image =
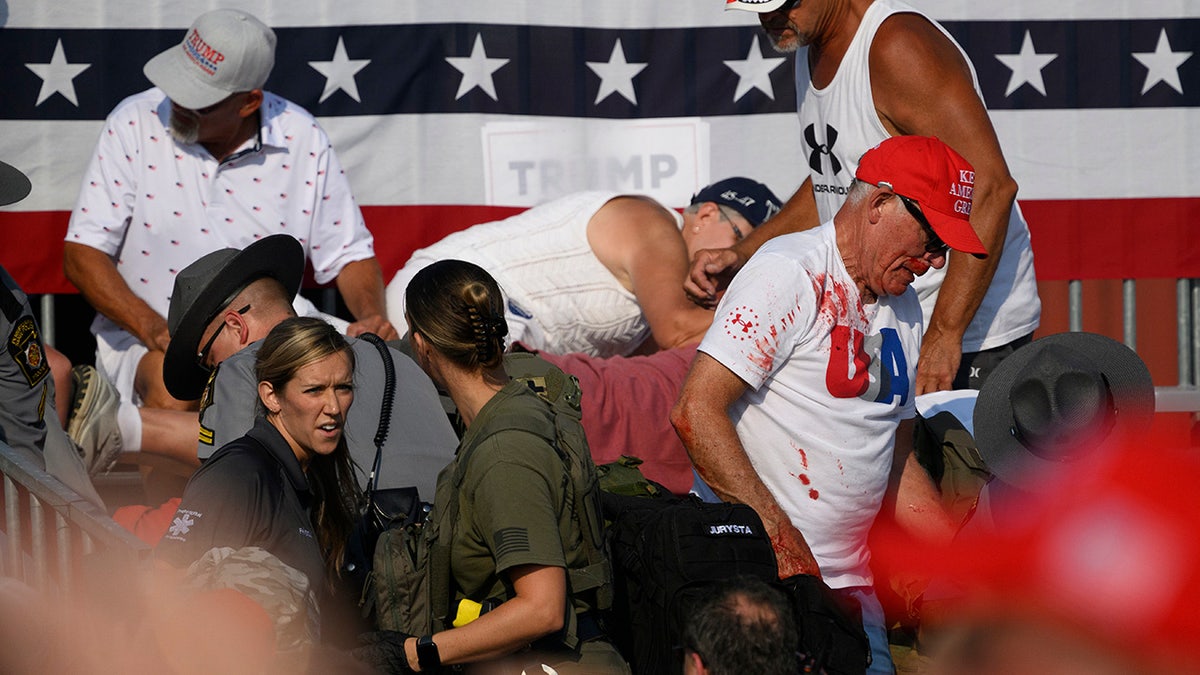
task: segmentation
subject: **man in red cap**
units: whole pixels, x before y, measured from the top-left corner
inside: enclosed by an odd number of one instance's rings
[[[904,136],[891,138],[864,154],[846,200],[832,220],[817,228],[773,238],[748,261],[722,298],[672,414],[672,421],[702,479],[723,499],[752,505],[766,525],[777,554],[781,578],[800,573],[819,574],[833,589],[860,600],[876,667],[891,671],[881,609],[871,589],[867,533],[886,496],[896,504],[896,520],[942,541],[953,535],[954,525],[939,507],[931,479],[910,455],[916,362],[923,332],[921,308],[910,283],[924,272],[944,266],[948,247],[979,257],[987,253],[970,225],[972,166],[957,153],[935,138]]]

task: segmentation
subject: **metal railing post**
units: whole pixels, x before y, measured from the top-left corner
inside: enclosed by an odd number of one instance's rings
[[[1137,318],[1136,311],[1136,283],[1134,279],[1124,279],[1122,284],[1123,298],[1123,343],[1132,350],[1136,351]]]
[[[55,300],[55,296],[48,294],[43,294],[40,300],[40,311],[41,317],[39,325],[44,343],[53,346],[57,347],[56,336],[56,323],[54,310]]]
[[[42,501],[35,495],[31,494],[29,502],[31,554],[32,558],[34,585],[38,590],[45,592],[49,590],[49,577],[44,508]]]
[[[55,522],[57,538],[57,568],[59,584],[65,597],[70,598],[74,597],[75,590],[74,569],[72,558],[74,549],[72,542],[71,530],[65,516],[60,512],[55,511]]]
[[[1189,317],[1191,328],[1190,352],[1193,376],[1189,383],[1192,387],[1200,385],[1200,378],[1196,373],[1200,356],[1200,279],[1190,279],[1186,281],[1190,287],[1191,299]]]
[[[6,517],[6,540],[8,561],[6,572],[8,576],[20,579],[24,579],[23,560],[23,544],[20,503],[20,496],[16,482],[10,477],[5,475],[4,482]]]
[[[1192,282],[1188,279],[1178,279],[1177,284],[1177,328],[1178,376],[1179,386],[1194,386],[1192,357],[1195,352],[1194,347],[1197,339],[1193,330],[1192,311],[1198,300],[1193,298]]]
[[[1083,331],[1082,284],[1081,280],[1076,279],[1069,281],[1068,287],[1069,295],[1068,301],[1069,305],[1069,330],[1073,332]]]

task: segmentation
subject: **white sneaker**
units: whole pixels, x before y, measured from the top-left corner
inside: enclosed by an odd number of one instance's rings
[[[68,420],[66,432],[79,448],[84,464],[91,476],[106,472],[114,465],[124,445],[117,422],[117,414],[120,404],[120,397],[114,385],[98,373],[94,367],[89,365],[76,365],[71,372],[74,388],[71,413]]]

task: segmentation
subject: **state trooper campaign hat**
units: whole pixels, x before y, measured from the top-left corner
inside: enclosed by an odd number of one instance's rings
[[[690,204],[712,202],[732,208],[746,219],[752,227],[756,227],[780,211],[782,203],[766,185],[745,177],[731,177],[704,187],[692,197]]]
[[[6,163],[0,161],[0,207],[18,202],[26,197],[31,192],[31,182],[21,171]]]
[[[234,93],[262,88],[273,68],[276,39],[274,32],[254,16],[237,9],[218,9],[204,14],[195,20],[181,43],[162,52],[147,62],[143,69],[146,77],[175,103],[184,108],[195,110],[214,105]]]
[[[293,299],[299,290],[305,266],[305,257],[302,245],[290,235],[275,234],[256,241],[243,249],[225,248],[207,254],[180,271],[176,277],[169,306],[167,323],[171,338],[164,356],[163,367],[164,382],[171,395],[180,400],[194,400],[202,394],[211,371],[197,363],[200,340],[210,322],[229,305],[233,298],[255,280],[266,277],[275,278]]]
[[[1001,361],[984,382],[977,398],[974,413],[974,431],[977,447],[990,472],[1007,484],[1029,492],[1038,491],[1052,474],[1060,473],[1109,444],[1148,432],[1155,410],[1155,393],[1150,373],[1141,358],[1124,344],[1100,334],[1069,332],[1042,337],[1022,347]]]

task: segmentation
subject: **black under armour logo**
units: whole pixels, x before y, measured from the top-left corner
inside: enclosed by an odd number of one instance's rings
[[[810,167],[818,174],[823,174],[821,159],[822,154],[829,156],[832,171],[835,175],[841,172],[842,166],[837,157],[832,153],[832,149],[836,142],[839,133],[831,126],[826,124],[826,136],[827,142],[823,144],[818,141],[815,134],[814,125],[810,124],[804,129],[804,137],[806,142],[811,149],[809,160]]]

